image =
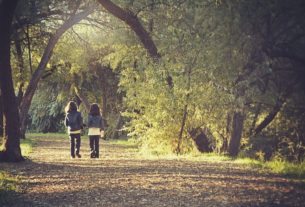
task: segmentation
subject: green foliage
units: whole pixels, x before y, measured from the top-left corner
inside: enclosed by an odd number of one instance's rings
[[[282,161],[275,160],[275,161],[268,162],[264,165],[273,172],[279,174],[284,175],[289,177],[305,179],[305,162],[298,163],[294,163]]]
[[[151,1],[115,1],[122,7],[134,12],[152,37],[161,56],[160,60],[151,60],[135,34],[122,22],[108,13],[97,12],[81,24],[76,26],[62,37],[54,51],[54,55],[47,68],[46,77],[34,99],[30,114],[32,124],[30,129],[34,131],[63,131],[63,106],[70,100],[75,100],[75,86],[90,103],[95,102],[100,105],[109,125],[106,134],[110,137],[118,137],[123,128],[141,147],[142,153],[157,154],[175,153],[181,140],[182,153],[196,153],[193,130],[205,130],[209,132],[210,143],[215,153],[224,152],[226,141],[230,141],[232,130],[232,117],[235,112],[240,112],[245,116],[241,144],[241,155],[257,159],[261,161],[276,159],[301,162],[304,158],[304,107],[304,85],[302,81],[304,66],[304,14],[301,0],[297,0],[290,4],[284,1],[248,1],[244,0],[231,2],[219,1],[156,1],[153,6]],[[31,54],[33,68],[37,67],[50,32],[61,22],[53,18],[47,21],[37,21],[29,27],[30,37],[41,36],[39,40],[31,42],[33,50]],[[28,52],[25,48],[22,55],[26,70],[20,71],[17,51],[12,51],[16,88],[23,82],[26,86],[31,75],[29,68]],[[255,128],[280,104],[282,104],[272,119],[262,131],[255,135]],[[74,5],[72,1],[57,2],[51,1],[55,9],[62,6],[63,10],[71,10]],[[36,2],[37,10],[48,11],[45,4]],[[31,15],[27,7],[24,16]],[[83,103],[80,108],[86,118]],[[20,39],[25,38],[25,33],[20,33]],[[121,122],[120,115],[124,116]]]
[[[18,179],[13,177],[7,173],[3,171],[0,171],[0,197],[1,197],[0,201],[0,205],[4,205],[4,206],[8,205],[12,205],[14,200],[14,196],[16,196],[16,192],[18,191],[17,183],[18,185]]]
[[[35,142],[32,140],[28,138],[26,139],[22,139],[21,142],[20,146],[21,148],[21,152],[23,156],[29,156],[30,152],[31,154],[33,150],[33,146],[35,145]]]
[[[31,116],[29,118],[31,122],[29,126],[29,130],[33,132],[56,132],[63,131],[64,129],[63,121],[64,117],[64,105],[66,100],[59,100],[58,93],[58,86],[54,85],[53,89],[49,84],[48,88],[42,89],[39,90],[34,97],[33,102],[31,106],[30,111]]]

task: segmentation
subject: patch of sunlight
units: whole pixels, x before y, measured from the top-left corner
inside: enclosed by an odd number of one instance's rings
[[[14,177],[7,175],[9,174],[3,171],[0,171],[0,191],[15,191],[17,190],[17,186],[16,185],[18,180],[16,179],[18,178],[12,178]]]
[[[7,173],[3,171],[0,171],[0,206],[10,206],[13,202],[15,198],[16,200],[15,193],[19,191],[18,186],[19,181],[18,179],[13,177]]]
[[[112,144],[127,146],[129,146],[136,147],[137,145],[133,140],[125,139],[118,139],[114,140],[109,140],[109,143]]]
[[[31,139],[30,139],[22,139],[20,144],[21,152],[23,156],[29,156],[30,152],[31,154],[33,149],[34,143]]]
[[[272,161],[266,162],[264,166],[272,171],[272,172],[290,177],[302,179],[305,181],[305,161],[304,161],[300,163],[293,163],[285,161],[281,161],[275,160],[276,161]]]
[[[22,155],[24,156],[28,156],[32,151],[34,143],[31,139],[22,139],[20,142],[20,146]],[[2,139],[1,137],[0,150],[0,151],[3,150]]]

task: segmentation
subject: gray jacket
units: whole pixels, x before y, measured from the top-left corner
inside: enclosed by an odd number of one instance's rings
[[[95,116],[89,115],[88,118],[88,127],[91,128],[101,128],[99,129],[104,130],[104,125],[103,121],[102,116]]]
[[[70,128],[70,131],[76,131],[82,129],[83,125],[83,122],[82,117],[80,112],[76,111],[75,112],[71,112],[66,115],[65,120],[65,126]]]

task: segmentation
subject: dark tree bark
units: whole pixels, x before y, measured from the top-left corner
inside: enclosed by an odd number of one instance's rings
[[[125,22],[136,34],[139,38],[142,43],[149,54],[153,59],[160,59],[160,54],[158,53],[157,48],[155,44],[150,35],[142,25],[138,18],[137,17],[133,12],[129,10],[125,10],[121,8],[109,0],[98,0],[99,2],[105,9],[116,17]]]
[[[103,117],[106,117],[107,115],[107,95],[104,91],[104,93],[102,93],[102,109],[101,109]]]
[[[286,101],[289,96],[291,96],[291,94],[293,91],[294,87],[294,83],[290,84],[282,95],[278,98],[276,103],[272,109],[262,122],[256,127],[254,131],[254,135],[256,135],[258,134],[272,122],[278,113],[282,108]]]
[[[227,140],[229,140],[232,128],[232,119],[231,112],[228,112],[227,115],[226,126],[225,133],[222,135],[223,141],[222,145],[220,149],[220,152],[226,152],[228,151],[228,147],[229,141]]]
[[[256,107],[254,115],[254,117],[250,126],[249,132],[249,136],[252,136],[254,131],[257,120],[259,115],[261,111],[262,105],[262,103],[259,103]],[[263,86],[261,91],[262,93],[263,96],[266,92],[269,84],[269,79],[268,77],[264,86]]]
[[[235,157],[238,155],[240,144],[240,142],[243,130],[244,118],[244,114],[241,112],[235,112],[233,116],[233,120],[232,127],[231,137],[228,150],[229,156]]]
[[[210,141],[213,139],[215,139],[208,128],[206,126],[204,129],[200,128],[193,128],[190,130],[188,132],[192,139],[194,140],[197,150],[203,153],[208,152],[212,152],[213,150],[213,146],[212,148],[213,143]]]
[[[154,42],[149,33],[143,26],[136,15],[131,11],[129,10],[125,10],[121,8],[109,0],[98,0],[101,5],[109,12],[116,17],[123,21],[135,32],[138,37],[151,58],[156,62],[160,60],[161,56],[158,52],[157,48]],[[170,89],[172,89],[174,85],[172,77],[168,74],[167,73],[166,81],[169,88]]]
[[[32,100],[32,99],[37,88],[39,80],[42,78],[44,70],[52,55],[53,51],[53,50],[59,39],[67,30],[93,12],[93,8],[92,10],[91,8],[84,11],[74,15],[69,18],[56,32],[49,40],[37,69],[35,71],[26,90],[20,106],[21,131],[21,134],[23,138],[25,135],[27,123],[26,124],[27,116]]]
[[[90,110],[90,104],[86,97],[79,88],[75,86],[74,89],[76,95],[81,101],[84,105],[87,112],[88,114]]]
[[[18,2],[18,0],[2,0],[0,4],[0,69],[0,77],[1,89],[3,104],[4,126],[3,147],[3,151],[0,152],[0,161],[15,162],[24,160],[21,154],[20,143],[20,126],[18,108],[17,101],[16,97],[14,93],[14,89],[12,77],[12,71],[10,63],[10,33],[14,12]]]
[[[181,146],[183,133],[187,117],[188,111],[188,105],[187,103],[184,107],[182,120],[181,125],[180,132],[179,130],[178,142],[176,150],[176,153],[179,154],[181,153]]]
[[[188,107],[190,95],[190,93],[187,93],[186,96],[186,103],[183,110],[183,114],[180,131],[179,130],[178,142],[176,150],[177,154],[180,154],[181,152],[181,146],[183,133],[185,126],[187,118],[188,112]],[[197,59],[197,55],[193,60],[191,64],[189,66],[185,75],[187,76],[187,85],[186,89],[189,90],[191,89],[191,80],[192,70],[194,66]]]
[[[19,33],[16,31],[14,35],[14,40],[16,52],[16,54],[20,76],[19,80],[18,80],[20,83],[18,90],[17,101],[18,106],[20,105],[23,95],[23,90],[24,82],[22,73],[23,73],[24,68],[23,51],[22,53],[21,41],[19,37]]]
[[[3,137],[3,131],[4,133],[3,126],[3,103],[1,93],[1,89],[0,92],[0,137]]]
[[[263,121],[256,127],[254,131],[254,135],[256,135],[258,134],[271,123],[281,109],[284,103],[285,103],[285,99],[280,99],[282,98],[278,99],[275,105]]]

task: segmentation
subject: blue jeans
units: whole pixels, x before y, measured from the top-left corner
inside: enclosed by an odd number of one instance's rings
[[[75,157],[75,154],[78,155],[80,151],[80,147],[81,143],[80,134],[70,134],[70,144],[71,156],[74,157]]]
[[[90,136],[92,135],[89,136],[90,142],[90,150],[91,152],[90,157],[93,158],[98,158],[99,156],[99,140],[100,136],[98,135],[94,135]]]

